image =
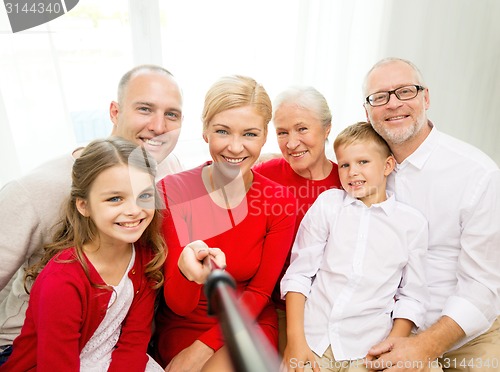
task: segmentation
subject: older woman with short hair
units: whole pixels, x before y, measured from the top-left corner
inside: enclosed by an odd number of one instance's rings
[[[297,216],[295,229],[296,233],[302,219],[309,208],[314,202],[320,193],[331,188],[341,188],[337,165],[326,157],[325,146],[331,127],[332,116],[327,102],[324,96],[313,87],[292,87],[279,94],[275,100],[273,120],[280,149],[283,157],[269,160],[255,165],[253,170],[278,183],[286,186],[291,193],[295,195],[297,202],[296,208]],[[279,319],[279,350],[281,354],[286,346],[286,332],[285,301],[280,299],[279,280],[273,295]],[[290,257],[288,257],[282,270],[281,278],[289,265]]]

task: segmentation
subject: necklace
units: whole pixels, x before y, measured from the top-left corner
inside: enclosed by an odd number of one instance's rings
[[[222,193],[224,200],[226,208],[228,212],[231,223],[234,228],[235,224],[234,219],[231,208],[224,186],[223,185],[220,189]],[[212,172],[213,170],[213,166],[209,166],[209,180],[212,191],[213,192],[217,191],[216,190],[215,185],[213,178]]]

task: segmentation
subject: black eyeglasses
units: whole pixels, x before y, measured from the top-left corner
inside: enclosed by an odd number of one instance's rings
[[[418,92],[425,89],[423,86],[417,85],[408,85],[410,86],[405,86],[389,91],[383,92],[379,92],[369,95],[366,99],[366,103],[367,103],[374,107],[385,105],[389,102],[391,94],[394,94],[399,100],[404,101],[409,100],[415,98],[418,94]]]

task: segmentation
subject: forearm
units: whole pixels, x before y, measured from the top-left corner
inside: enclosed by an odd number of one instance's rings
[[[304,325],[304,311],[306,298],[302,293],[296,292],[288,292],[286,295],[286,300],[287,336],[287,344],[283,354],[283,365],[287,371],[296,371],[295,366],[299,364],[305,365],[305,363],[310,362],[314,367],[315,357],[306,340]],[[317,372],[317,366],[313,368]]]
[[[399,318],[398,318],[394,320],[393,326],[390,333],[388,337],[405,337],[409,336],[414,324],[413,322],[407,319]]]
[[[443,316],[434,324],[429,328],[415,337],[418,339],[418,344],[425,348],[426,353],[431,360],[441,356],[443,354],[464,337],[465,337],[465,333],[455,321],[449,317]]]
[[[287,335],[288,340],[300,340],[305,339],[304,324],[304,311],[306,298],[303,294],[296,292],[288,292],[285,297],[286,301],[286,305]]]
[[[177,266],[167,266],[166,271],[171,273],[166,275],[164,286],[164,297],[166,303],[172,311],[181,316],[185,316],[193,311],[198,305],[203,286],[185,278],[180,271]]]
[[[264,235],[264,242],[260,259],[260,265],[252,278],[244,288],[239,298],[240,303],[247,307],[251,316],[257,318],[269,303],[275,286],[279,279],[291,246],[293,238],[294,216],[276,216],[271,221],[271,226]],[[228,264],[227,272],[231,273],[232,267]]]
[[[500,272],[498,268],[500,264],[500,229],[498,224],[491,221],[500,221],[500,199],[497,194],[500,189],[500,171],[497,169],[490,174],[484,171],[484,176],[475,181],[474,196],[478,198],[477,202],[470,203],[470,207],[465,210],[461,216],[460,223],[460,248],[456,270],[449,277],[457,280],[455,289],[447,299],[440,315],[452,318],[462,329],[468,338],[474,338],[491,326],[497,317],[500,304]]]
[[[187,279],[180,270],[178,265],[179,259],[183,250],[178,241],[175,237],[171,236],[166,239],[168,250],[167,257],[164,266],[165,281],[163,286],[164,298],[166,303],[172,311],[179,315],[184,316],[192,312],[198,305],[202,288],[202,286],[194,281]]]
[[[465,334],[455,321],[449,317],[443,316],[434,324],[431,327],[414,337],[392,337],[381,342],[370,349],[366,357],[367,361],[367,366],[369,369],[378,370],[399,364],[405,365],[409,361],[416,363],[418,362],[424,365],[443,355],[447,351],[458,341],[463,338]],[[399,370],[408,370],[406,369],[396,369]],[[373,362],[374,358],[377,361]],[[424,370],[420,368],[419,371]]]

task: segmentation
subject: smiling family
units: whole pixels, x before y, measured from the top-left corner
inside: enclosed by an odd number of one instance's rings
[[[110,138],[97,140],[8,184],[0,192],[0,214],[3,226],[0,235],[0,371],[236,371],[216,319],[208,316],[203,286],[214,260],[236,280],[238,301],[248,309],[257,327],[282,356],[282,371],[499,371],[500,359],[500,223],[500,169],[480,150],[440,132],[426,116],[430,103],[429,89],[416,65],[400,58],[387,58],[376,63],[366,76],[363,87],[367,121],[350,125],[339,134],[333,143],[337,164],[326,158],[325,149],[333,118],[324,96],[311,86],[286,89],[274,101],[274,111],[265,88],[248,76],[227,76],[214,83],[205,95],[202,133],[212,159],[186,172],[172,153],[182,126],[182,93],[172,74],[159,66],[141,65],[126,73],[119,83],[117,97],[109,106],[113,129]],[[259,163],[271,119],[274,125],[282,156]]]

